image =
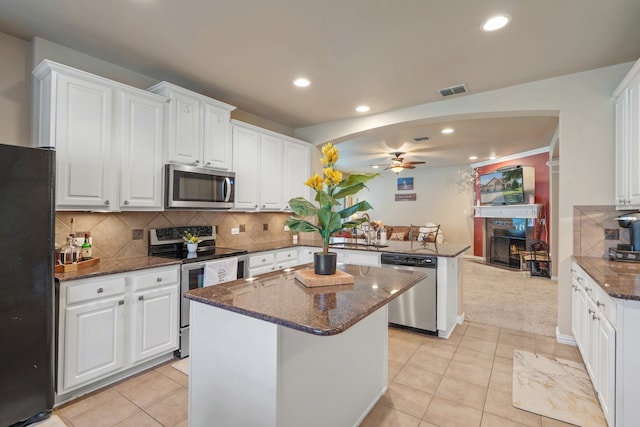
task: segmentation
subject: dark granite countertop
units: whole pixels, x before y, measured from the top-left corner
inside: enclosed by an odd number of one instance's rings
[[[245,279],[190,291],[184,294],[188,299],[316,335],[333,335],[342,332],[389,302],[410,288],[424,278],[425,274],[418,272],[375,267],[364,267],[339,264],[337,268],[354,276],[354,284],[308,288],[294,278],[294,270],[299,269],[312,268],[310,263],[293,269],[261,275],[251,279]]]
[[[98,264],[72,272],[62,273],[55,273],[55,278],[61,282],[63,281],[74,280],[91,277],[125,272],[158,267],[181,264],[180,260],[158,257],[145,256],[139,257],[106,260],[101,260]]]
[[[612,297],[623,299],[636,300],[640,300],[640,263],[613,261],[605,258],[593,257],[573,256],[573,258],[600,287]]]

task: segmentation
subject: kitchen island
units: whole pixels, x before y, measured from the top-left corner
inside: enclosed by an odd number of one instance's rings
[[[387,389],[387,304],[424,278],[424,273],[406,271],[401,274],[391,269],[341,264],[339,269],[354,276],[354,284],[308,288],[295,279],[293,269],[190,291],[186,295],[191,301],[191,342],[189,400],[189,420],[192,427],[213,425],[236,426],[357,426]]]

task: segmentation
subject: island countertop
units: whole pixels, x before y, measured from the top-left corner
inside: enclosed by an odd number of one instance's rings
[[[265,274],[255,277],[192,290],[185,293],[186,298],[198,302],[316,335],[334,335],[342,332],[388,303],[423,279],[426,275],[420,272],[377,267],[370,267],[339,264],[338,268],[354,277],[354,284],[314,287],[308,288],[294,278],[294,270],[314,268],[309,264],[292,269]]]

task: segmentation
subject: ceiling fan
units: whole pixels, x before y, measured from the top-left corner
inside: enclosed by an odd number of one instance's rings
[[[406,153],[400,152],[393,152],[389,154],[391,154],[394,156],[391,161],[391,163],[388,167],[383,170],[391,169],[394,173],[398,174],[404,169],[414,169],[416,164],[423,164],[427,163],[423,161],[413,162],[405,162],[403,157],[399,157]]]

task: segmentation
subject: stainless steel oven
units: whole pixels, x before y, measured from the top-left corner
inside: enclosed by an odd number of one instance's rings
[[[235,190],[235,173],[175,164],[167,164],[165,168],[165,208],[170,209],[228,209],[233,207]]]
[[[190,309],[189,300],[184,297],[184,293],[192,289],[205,286],[205,279],[207,267],[212,268],[222,264],[227,268],[233,265],[236,269],[235,275],[225,274],[223,280],[216,279],[218,283],[245,278],[247,265],[247,251],[242,249],[223,248],[215,245],[215,226],[188,226],[150,230],[149,249],[149,255],[180,259],[182,263],[181,272],[180,311],[179,315],[180,323],[180,348],[176,351],[176,355],[181,358],[188,356],[189,352],[189,325]],[[202,240],[195,253],[188,253],[184,246],[182,236],[187,232],[196,235]]]

